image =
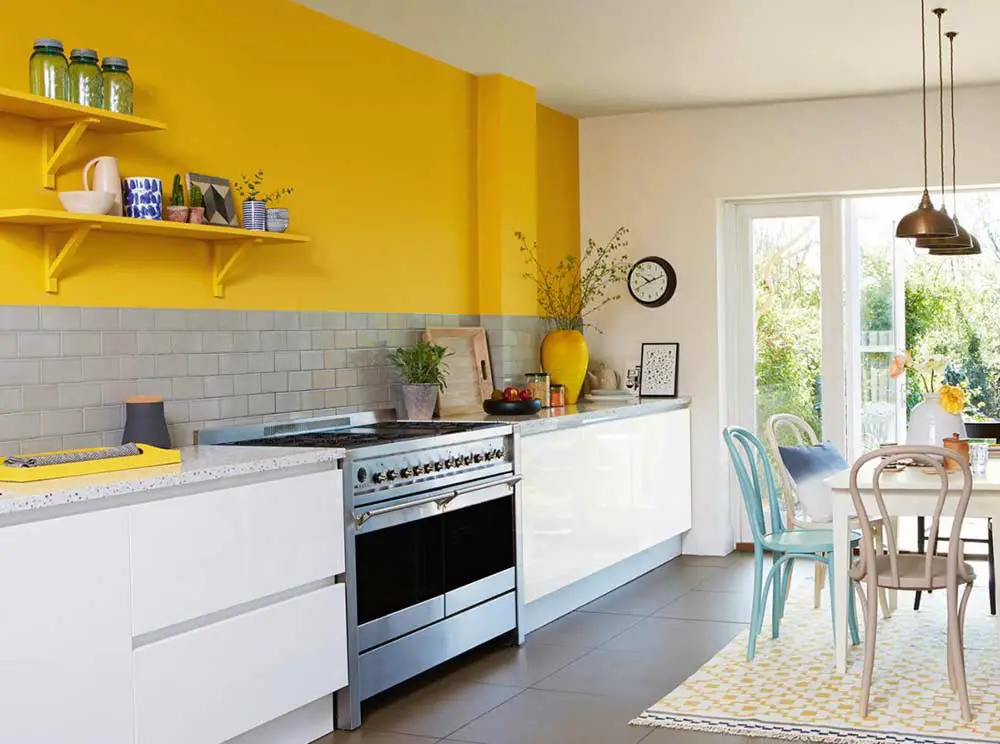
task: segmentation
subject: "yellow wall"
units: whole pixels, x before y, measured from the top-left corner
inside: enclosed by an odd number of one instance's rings
[[[263,167],[272,186],[293,185],[297,191],[285,201],[292,214],[292,231],[312,236],[308,245],[253,249],[234,270],[223,301],[211,298],[208,247],[200,243],[92,236],[73,261],[57,296],[41,290],[41,257],[35,230],[0,228],[0,303],[478,313],[476,77],[284,0],[216,0],[198,5],[196,12],[161,10],[140,22],[128,12],[98,12],[80,0],[49,0],[44,7],[19,2],[6,10],[0,30],[0,86],[25,90],[31,39],[42,34],[58,37],[68,46],[93,46],[102,54],[128,57],[136,84],[136,114],[167,122],[167,132],[119,137],[87,134],[76,162],[58,180],[59,189],[79,189],[81,165],[93,156],[107,154],[119,157],[123,175],[161,176],[168,192],[173,173],[189,171],[231,177]],[[59,208],[56,194],[39,186],[39,129],[32,122],[0,116],[0,208],[31,206]]]

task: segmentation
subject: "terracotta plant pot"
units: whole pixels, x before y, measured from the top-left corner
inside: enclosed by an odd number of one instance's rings
[[[174,206],[170,205],[166,207],[166,212],[165,217],[167,221],[176,222],[187,222],[189,215],[189,208],[186,206]]]
[[[204,222],[205,207],[190,207],[189,213],[188,222],[192,224],[203,224]]]
[[[573,405],[577,402],[585,377],[589,360],[589,350],[584,336],[580,331],[564,330],[557,330],[548,332],[542,342],[541,355],[543,369],[550,374],[551,383],[565,385],[566,405]]]
[[[404,403],[407,418],[413,420],[430,420],[433,416],[438,397],[439,387],[434,384],[402,384],[402,390]]]

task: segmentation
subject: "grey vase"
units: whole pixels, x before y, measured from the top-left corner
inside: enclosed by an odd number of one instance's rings
[[[136,396],[126,400],[126,420],[122,440],[123,444],[129,443],[146,444],[165,449],[171,448],[171,440],[165,419],[164,404],[163,399],[150,396]]]
[[[430,420],[433,416],[438,398],[439,387],[434,384],[402,384],[402,390],[404,403],[407,418],[413,420]]]

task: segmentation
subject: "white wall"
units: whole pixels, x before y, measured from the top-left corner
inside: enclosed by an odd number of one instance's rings
[[[916,187],[921,183],[919,94],[902,95],[755,106],[703,109],[588,119],[580,123],[581,223],[583,238],[606,239],[619,224],[629,227],[632,258],[655,254],[671,260],[679,277],[675,298],[661,309],[642,309],[627,294],[594,319],[604,334],[589,333],[592,356],[620,368],[637,364],[642,341],[680,341],[679,393],[693,397],[693,449],[694,527],[685,540],[684,553],[725,554],[735,541],[729,520],[728,467],[720,437],[725,421],[717,271],[718,209],[722,199]],[[1000,86],[958,91],[960,180],[964,185],[1000,183]],[[931,160],[932,184],[938,166]],[[937,130],[932,124],[932,154]]]

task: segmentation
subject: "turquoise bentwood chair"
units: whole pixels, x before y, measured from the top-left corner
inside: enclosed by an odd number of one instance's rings
[[[754,541],[754,590],[751,623],[748,642],[747,659],[754,660],[757,637],[761,632],[769,591],[772,595],[772,637],[777,639],[791,577],[792,560],[803,559],[822,562],[828,567],[831,617],[834,616],[834,580],[850,581],[850,577],[836,577],[833,570],[833,530],[805,529],[786,529],[782,521],[782,509],[765,445],[752,433],[743,427],[729,426],[722,432],[738,479]],[[849,593],[851,606],[848,614],[851,638],[854,645],[860,643],[853,605],[853,594]],[[765,553],[771,553],[773,563],[764,581],[763,575]],[[766,497],[770,518],[769,530],[765,517],[763,504]],[[852,548],[858,545],[860,536],[855,532],[852,538]]]

